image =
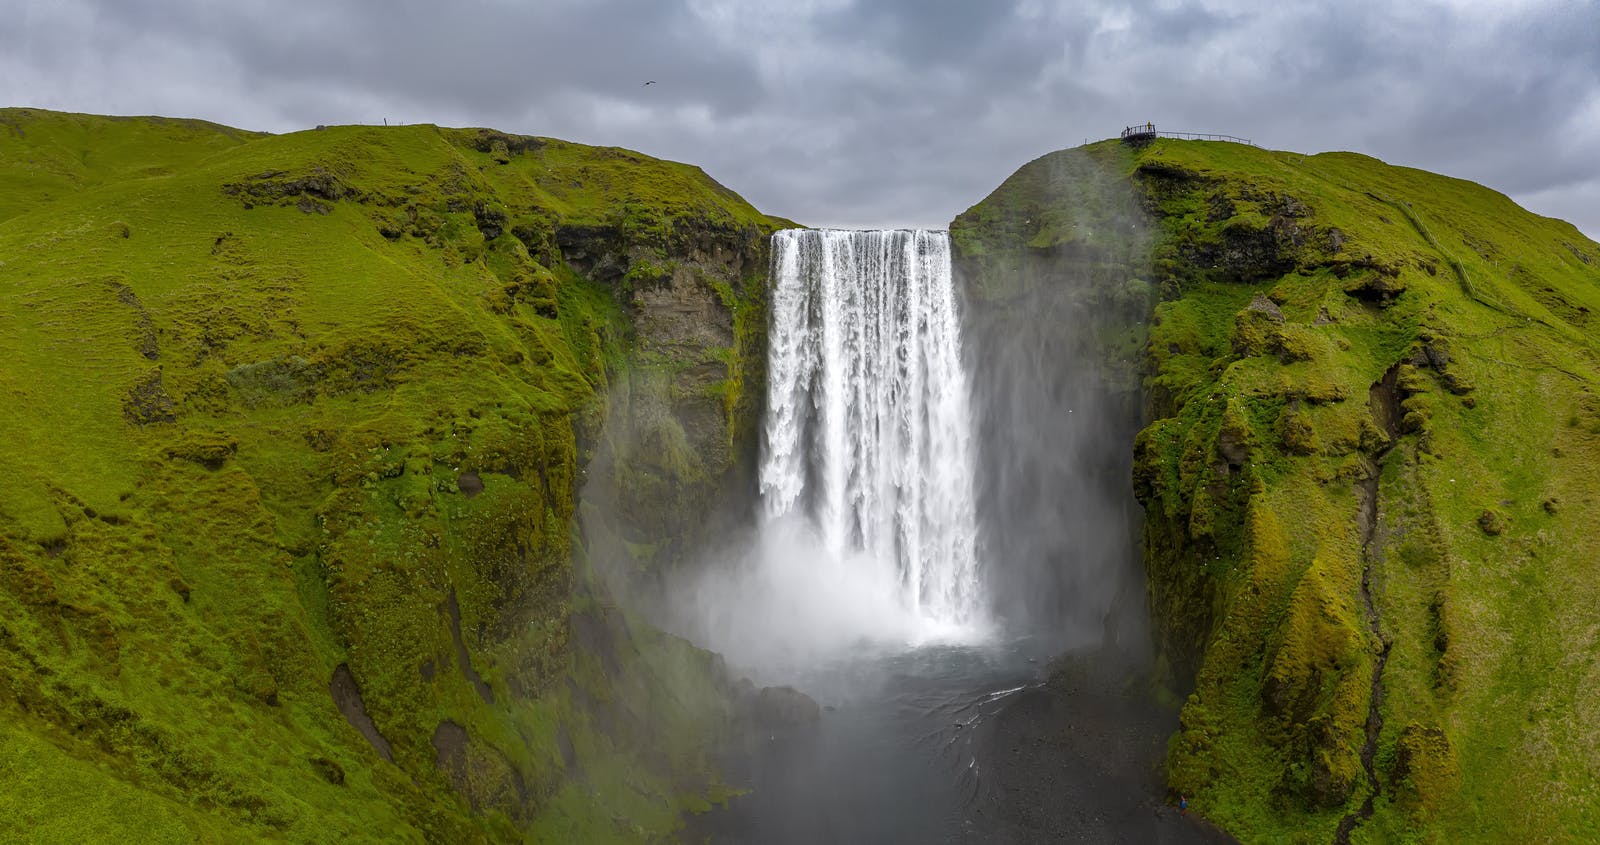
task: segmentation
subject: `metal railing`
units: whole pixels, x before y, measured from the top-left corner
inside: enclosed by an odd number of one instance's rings
[[[1212,140],[1232,142],[1255,146],[1251,140],[1234,136],[1219,134],[1160,131],[1156,134],[1160,137],[1193,140]]]
[[[1230,135],[1207,133],[1177,132],[1157,130],[1153,124],[1148,123],[1126,127],[1121,133],[1120,137],[1122,141],[1130,143],[1146,143],[1159,137],[1189,140],[1208,140],[1223,141],[1255,146],[1251,140]]]

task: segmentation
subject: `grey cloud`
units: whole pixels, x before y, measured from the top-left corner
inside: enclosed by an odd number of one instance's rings
[[[1250,137],[1266,146],[1311,152],[1346,148],[1484,183],[1600,235],[1600,185],[1592,151],[1600,148],[1600,8],[1589,2],[1534,4],[1508,15],[1492,5],[1357,3],[1255,6],[1222,0],[1055,3],[1031,0],[984,4],[942,0],[769,0],[616,0],[445,4],[367,0],[339,4],[186,0],[21,0],[20,26],[0,27],[0,101],[88,111],[184,113],[252,128],[287,131],[319,123],[394,120],[480,125],[621,146],[695,163],[766,210],[812,224],[940,226],[1039,153],[1110,135],[1131,121]]]
[[[825,15],[818,27],[827,36],[846,40],[865,48],[890,52],[913,69],[946,64],[969,56],[997,32],[1008,29],[1013,20],[1018,2],[971,3],[960,0],[888,0],[884,2],[861,2]]]
[[[415,1],[314,4],[309,14],[283,12],[278,3],[212,3],[201,0],[137,0],[98,3],[101,13],[133,31],[172,30],[199,44],[223,44],[233,64],[266,87],[299,80],[432,108],[470,109],[500,116],[571,90],[659,107],[699,103],[723,114],[747,109],[761,101],[750,56],[706,44],[682,3],[620,0],[559,4],[506,4],[481,0],[447,5]],[[661,87],[641,91],[644,80],[657,78]]]

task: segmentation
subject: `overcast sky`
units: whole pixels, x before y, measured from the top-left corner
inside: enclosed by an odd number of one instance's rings
[[[1274,149],[1348,150],[1485,183],[1537,212],[1567,219],[1600,239],[1600,0],[1262,3],[1235,0],[1100,2],[905,0],[473,0],[321,0],[0,0],[0,104],[98,113],[191,116],[251,129],[285,132],[333,123],[428,122],[554,136],[696,163],[763,210],[811,225],[942,227],[1031,158],[1149,120],[1166,129],[1233,134]]]

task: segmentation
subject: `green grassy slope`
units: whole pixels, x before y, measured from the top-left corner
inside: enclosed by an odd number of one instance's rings
[[[264,136],[198,120],[151,117],[122,118],[60,113],[29,109],[0,109],[0,208],[0,221],[37,207],[42,201],[59,199],[80,190],[113,181],[166,176],[217,153]]]
[[[635,840],[672,827],[680,810],[703,801],[712,776],[696,741],[718,706],[705,655],[626,620],[592,589],[574,546],[577,478],[605,418],[607,386],[631,373],[639,340],[633,294],[705,243],[758,256],[773,222],[695,168],[615,150],[469,129],[343,127],[268,137],[195,122],[0,110],[0,478],[0,839],[187,841]],[[747,278],[701,278],[736,307],[761,287]],[[365,712],[378,739],[368,741],[335,705]],[[738,350],[689,348],[680,354],[726,361]]]
[[[1087,224],[1107,220],[1098,203],[1076,204],[1074,194],[1103,195],[1107,179],[1123,178],[1140,192],[1158,236],[1148,262],[1129,262],[1124,276],[1160,286],[1144,356],[1149,423],[1136,442],[1135,487],[1146,510],[1145,544],[1152,605],[1168,659],[1195,682],[1168,760],[1170,785],[1245,841],[1328,842],[1586,841],[1599,838],[1600,758],[1595,701],[1600,688],[1600,589],[1595,583],[1600,512],[1600,248],[1564,222],[1536,217],[1488,188],[1345,153],[1305,156],[1222,143],[1161,140],[1135,153],[1106,143],[1054,154],[1027,166],[952,228],[985,251],[1040,251],[1059,241],[1041,207]],[[1067,161],[1097,160],[1091,177],[1063,177]],[[1017,221],[1000,210],[1045,193]]]

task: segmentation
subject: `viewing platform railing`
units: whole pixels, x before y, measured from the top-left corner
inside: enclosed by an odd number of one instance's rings
[[[1148,143],[1159,137],[1189,140],[1209,140],[1231,142],[1254,146],[1252,140],[1229,135],[1206,133],[1178,132],[1157,130],[1152,123],[1125,127],[1120,136],[1121,140],[1125,143],[1136,145]]]

